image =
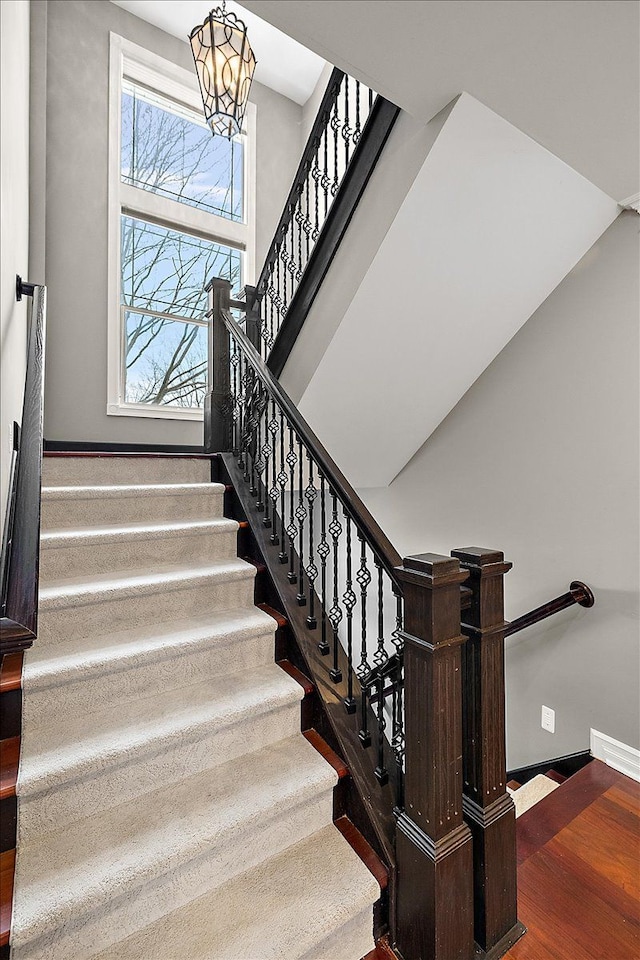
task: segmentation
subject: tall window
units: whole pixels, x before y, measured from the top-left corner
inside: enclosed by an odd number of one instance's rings
[[[109,414],[201,419],[207,371],[206,284],[215,275],[229,278],[234,291],[253,279],[254,221],[253,217],[255,108],[248,107],[245,132],[231,141],[212,135],[203,118],[196,76],[119,37],[111,35],[110,172],[110,266],[109,393],[107,409]]]

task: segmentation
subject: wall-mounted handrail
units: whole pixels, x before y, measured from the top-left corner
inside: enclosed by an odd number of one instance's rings
[[[2,546],[3,581],[2,586],[0,632],[0,655],[27,649],[33,642],[37,633],[38,585],[40,526],[40,497],[43,432],[44,380],[44,358],[46,323],[46,286],[25,283],[17,276],[16,293],[18,301],[24,296],[32,296],[28,351],[23,406],[15,468],[9,493],[8,514]]]
[[[505,636],[510,636],[576,604],[589,608],[594,605],[595,599],[591,589],[581,581],[572,581],[568,592],[540,606],[511,622],[506,629]]]

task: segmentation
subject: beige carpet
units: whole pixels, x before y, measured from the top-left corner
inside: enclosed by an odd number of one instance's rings
[[[559,784],[544,775],[537,775],[525,784],[514,791],[510,791],[516,810],[516,819],[532,807],[542,799],[557,788]]]
[[[299,733],[301,688],[274,663],[274,620],[253,605],[255,567],[236,558],[237,524],[222,517],[223,486],[208,482],[209,461],[138,458],[45,458],[39,637],[25,658],[22,751],[18,784],[18,848],[12,934],[12,960],[272,960],[358,960],[372,948],[372,905],[380,893],[376,882],[332,823],[333,770]]]

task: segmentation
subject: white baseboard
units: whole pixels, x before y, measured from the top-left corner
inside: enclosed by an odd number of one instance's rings
[[[590,735],[590,750],[593,756],[620,772],[640,783],[640,751],[591,728]]]

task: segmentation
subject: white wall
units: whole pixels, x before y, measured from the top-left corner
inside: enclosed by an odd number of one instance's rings
[[[15,278],[17,273],[30,282],[29,260],[29,3],[22,0],[3,0],[0,4],[0,161],[1,252],[0,265],[0,347],[1,353],[0,392],[0,513],[3,521],[6,506],[10,460],[10,427],[14,420],[21,421],[27,342],[27,301],[15,302]]]
[[[613,200],[526,135],[468,94],[462,94],[457,100],[373,260],[301,400],[299,408],[354,486],[378,486],[390,482],[510,339],[618,215],[619,207]],[[376,197],[368,191],[363,203],[376,205]]]
[[[48,440],[104,441],[187,444],[202,444],[202,423],[106,416],[107,268],[107,163],[109,30],[119,34],[188,69],[193,69],[190,46],[105,0],[52,0],[38,11],[39,17],[47,16],[46,101],[46,280],[49,290],[49,333],[46,362],[45,435]],[[301,108],[290,100],[256,83],[251,92],[258,109],[257,150],[257,262],[264,258],[298,162]],[[34,151],[42,150],[42,142],[35,142]],[[42,230],[41,217],[33,230]]]
[[[446,554],[454,548],[473,544],[502,550],[514,566],[506,578],[507,618],[511,619],[566,591],[571,580],[582,579],[592,587],[597,601],[591,610],[575,607],[507,641],[508,755],[510,768],[588,749],[591,726],[635,747],[640,746],[640,647],[638,643],[639,564],[638,531],[639,434],[638,357],[639,336],[638,239],[640,220],[635,213],[623,213],[492,363],[388,489],[360,491],[376,519],[403,555],[431,551]],[[541,704],[556,710],[556,733],[551,735],[540,728]]]

